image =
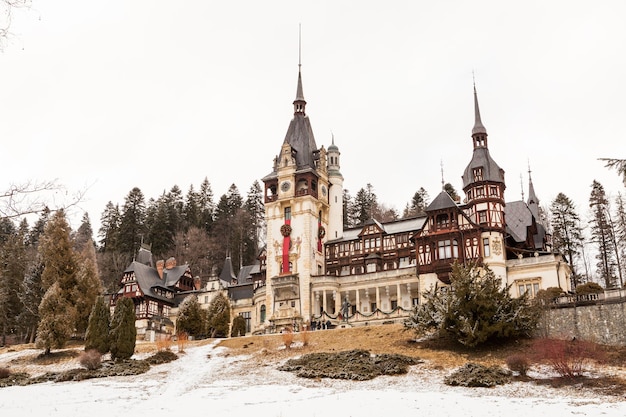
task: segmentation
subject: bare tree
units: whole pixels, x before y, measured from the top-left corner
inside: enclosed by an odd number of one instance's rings
[[[626,187],[626,159],[603,158],[598,159],[605,162],[605,167],[610,168],[616,169],[619,175],[623,177],[624,184]]]
[[[31,6],[32,2],[31,0],[0,0],[0,51],[4,48],[5,43],[10,34],[10,29],[12,17],[13,10],[17,8],[27,8]]]
[[[61,208],[66,210],[71,207],[76,206],[84,197],[84,191],[80,191],[74,194],[72,194],[61,185],[54,180],[40,182],[34,181],[30,181],[20,184],[10,184],[8,188],[4,192],[0,191],[0,218],[15,219],[26,215],[39,213],[48,207],[56,207],[51,212]]]

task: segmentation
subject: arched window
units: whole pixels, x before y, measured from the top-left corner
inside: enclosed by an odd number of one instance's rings
[[[263,303],[260,308],[260,322],[263,323],[265,322],[266,318],[266,307]]]

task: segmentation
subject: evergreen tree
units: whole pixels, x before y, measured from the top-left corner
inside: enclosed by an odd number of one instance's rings
[[[619,256],[620,262],[618,266],[622,272],[621,277],[626,269],[626,203],[621,193],[619,193],[615,200],[616,204],[616,212],[614,224],[615,224],[615,231],[614,236],[616,240],[616,247],[619,252]],[[624,284],[623,281],[619,283],[623,288]]]
[[[146,230],[144,225],[146,208],[144,196],[140,189],[136,187],[130,191],[125,200],[120,221],[117,249],[121,252],[130,256],[131,260],[135,256],[145,235]]]
[[[154,203],[155,204],[150,206],[148,210],[150,214],[146,216],[146,220],[148,233],[147,239],[151,246],[152,253],[159,258],[165,258],[167,254],[171,251],[174,245],[174,240],[175,230],[170,221],[170,211],[165,194]]]
[[[373,218],[378,209],[378,201],[372,185],[368,183],[366,187],[359,190],[355,196],[352,210],[351,211],[353,215],[353,221],[355,226],[359,226],[365,224],[369,219]]]
[[[183,230],[184,208],[184,203],[181,189],[176,185],[174,185],[167,194],[166,192],[164,201],[167,208],[168,223],[172,236],[179,230]]]
[[[97,298],[101,295],[103,291],[101,282],[98,271],[94,242],[90,240],[85,244],[80,256],[80,263],[77,274],[77,286],[80,290],[77,292],[76,299],[77,319],[76,324],[76,332],[81,333],[86,331],[89,319],[89,315],[92,310]]]
[[[196,338],[206,335],[206,318],[198,300],[196,295],[189,295],[184,299],[180,305],[176,321],[176,333],[185,333]]]
[[[25,342],[32,343],[34,342],[39,321],[39,307],[43,298],[44,294],[41,277],[43,273],[44,267],[39,255],[35,252],[32,256],[33,260],[28,265],[23,280],[21,288],[20,297],[21,303],[23,307],[18,320],[22,329],[24,335],[23,339]]]
[[[209,305],[208,312],[208,334],[213,338],[220,338],[227,337],[229,333],[230,319],[230,303],[227,297],[222,294],[218,294]]]
[[[249,189],[246,200],[244,204],[245,216],[246,216],[243,234],[244,248],[244,257],[243,264],[253,264],[258,255],[259,249],[264,243],[265,227],[265,216],[263,192],[258,181],[255,181]]]
[[[233,337],[245,336],[246,330],[246,322],[243,316],[239,315],[237,315],[233,320],[231,332],[230,336]]]
[[[24,307],[20,298],[20,294],[22,290],[21,285],[28,264],[27,253],[25,243],[25,236],[21,233],[14,233],[11,235],[5,236],[0,244],[0,345],[6,345],[6,336],[10,334],[17,335],[20,325],[19,318]]]
[[[233,261],[233,267],[237,270],[242,266],[243,258],[243,250],[242,239],[244,232],[243,222],[245,219],[244,212],[242,208],[243,200],[235,184],[232,184],[226,194],[222,195],[216,209],[216,214],[213,229],[213,238],[216,243],[215,246],[216,250],[214,261],[216,263],[226,258],[227,254],[230,254]]]
[[[576,262],[579,258],[583,243],[583,235],[582,230],[579,225],[580,219],[576,211],[574,203],[563,193],[559,193],[553,201],[550,207],[552,232],[553,250],[557,252],[565,255],[572,269],[572,287],[574,288],[581,283],[581,279],[576,267]]]
[[[44,232],[45,226],[47,223],[51,213],[50,209],[47,207],[45,207],[40,214],[39,218],[35,223],[28,236],[27,240],[27,244],[31,246],[37,246],[39,242],[39,239]]]
[[[612,288],[617,284],[616,271],[615,249],[613,246],[613,238],[612,233],[613,227],[610,220],[609,211],[609,204],[603,186],[598,182],[594,180],[591,186],[592,190],[590,196],[589,203],[592,217],[590,221],[592,241],[596,245],[598,252],[596,256],[597,262],[597,271],[601,279],[605,284],[605,288]]]
[[[80,290],[77,284],[77,263],[75,254],[70,238],[70,228],[68,224],[63,210],[59,210],[54,213],[52,217],[46,225],[44,233],[40,239],[39,251],[43,262],[45,266],[42,276],[42,281],[43,285],[46,290],[54,283],[58,283],[61,291],[73,307],[76,299],[75,292]]]
[[[429,203],[429,197],[427,192],[422,186],[418,191],[416,191],[412,198],[410,203],[403,214],[403,217],[409,217],[421,214],[423,214],[425,209]],[[457,193],[454,190],[454,189],[450,184],[451,192]]]
[[[103,354],[107,353],[110,348],[110,311],[108,305],[104,302],[104,298],[101,296],[97,298],[89,316],[88,325],[85,338],[85,351],[94,349]]]
[[[198,194],[194,190],[193,185],[190,185],[189,189],[186,196],[185,203],[183,210],[184,224],[183,231],[187,231],[191,227],[201,227],[201,222],[200,220],[201,216],[200,199]]]
[[[344,188],[343,193],[343,225],[344,229],[350,228],[354,227],[353,219],[355,219],[353,202],[348,190]]]
[[[455,188],[449,183],[445,183],[443,190],[455,201],[460,200],[460,197],[457,192]],[[428,196],[429,195],[425,194],[426,198],[426,200],[428,200]],[[428,205],[428,201],[426,201],[426,206]],[[419,189],[422,190],[423,188]]]
[[[114,311],[113,317],[111,321],[110,340],[110,346],[111,358],[114,360],[125,360],[131,358],[134,353],[136,343],[135,308],[132,299],[125,297],[120,297],[117,301]]]
[[[405,328],[414,330],[418,336],[433,332],[437,335],[446,335],[466,346],[473,347],[495,339],[504,339],[523,336],[530,336],[537,327],[540,312],[528,303],[526,294],[518,298],[512,298],[509,292],[510,286],[503,286],[501,280],[486,266],[481,268],[474,262],[464,265],[455,262],[450,276],[451,288],[445,291],[436,287],[425,293],[426,303],[416,307],[415,311],[405,322]]]
[[[198,194],[198,200],[200,212],[200,222],[199,227],[204,228],[207,232],[211,232],[213,225],[215,210],[214,198],[211,185],[206,176],[201,184],[199,193]]]
[[[36,347],[44,349],[44,354],[49,354],[53,348],[58,349],[63,348],[73,332],[76,312],[75,308],[68,302],[63,290],[58,282],[54,282],[48,289],[43,298],[39,307],[39,313],[40,319],[37,330]]]
[[[79,253],[82,252],[86,244],[94,245],[93,240],[93,229],[92,229],[88,213],[86,212],[82,216],[81,224],[73,236],[74,246],[75,250]]]
[[[118,205],[114,205],[109,201],[106,206],[104,211],[101,216],[101,226],[99,230],[98,237],[100,238],[99,243],[100,250],[103,252],[110,252],[119,250],[118,246],[119,244],[119,237],[121,217]]]

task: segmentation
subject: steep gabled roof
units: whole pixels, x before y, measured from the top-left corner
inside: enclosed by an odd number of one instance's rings
[[[185,274],[188,269],[188,265],[180,265],[163,271],[164,277],[165,278],[161,279],[156,269],[134,260],[125,270],[124,273],[134,272],[135,278],[140,289],[144,295],[170,302],[171,300],[157,294],[151,289],[156,288],[162,288],[169,291],[174,291],[173,288],[181,277]]]
[[[430,212],[454,207],[454,208],[458,207],[457,205],[447,192],[441,191],[433,201],[429,205],[425,210],[426,212]]]

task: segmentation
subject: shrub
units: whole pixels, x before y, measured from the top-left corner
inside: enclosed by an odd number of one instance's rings
[[[563,294],[563,289],[556,287],[548,287],[550,288],[539,290],[536,295],[534,299],[540,302],[544,305],[547,305],[553,303],[559,297]]]
[[[246,332],[246,323],[244,317],[240,315],[237,315],[233,320],[232,324],[231,333],[231,337],[233,337],[244,336]]]
[[[161,335],[155,343],[156,345],[157,351],[161,352],[162,351],[170,351],[171,349],[171,345],[172,343],[171,338],[169,335],[165,336]]]
[[[604,359],[604,353],[600,347],[596,344],[591,342],[574,339],[569,341],[554,339],[543,338],[535,340],[533,347],[537,361],[547,362],[552,369],[562,377],[566,377],[571,378],[581,376],[585,370],[585,366],[592,361],[600,361]]]
[[[176,330],[178,334],[184,332],[190,336],[198,338],[199,337],[206,334],[206,316],[203,311],[196,295],[188,295],[180,305],[176,321]]]
[[[530,361],[526,355],[518,354],[514,354],[506,357],[506,362],[507,366],[511,371],[519,373],[522,376],[526,376],[528,371],[530,368]]]
[[[309,333],[307,329],[307,326],[304,326],[302,331],[300,333],[301,339],[303,346],[308,346],[309,342]]]
[[[95,370],[101,367],[102,361],[102,355],[98,350],[94,349],[90,349],[81,353],[79,359],[79,363],[85,368],[89,370]]]
[[[11,373],[10,369],[4,367],[0,367],[0,379],[6,378],[10,376],[11,374]]]
[[[604,289],[598,284],[594,282],[587,282],[587,283],[579,285],[576,288],[576,295],[580,295],[599,294],[604,292]]]
[[[184,332],[182,332],[177,334],[177,342],[178,352],[184,352],[186,346],[189,338],[188,334]]]
[[[109,334],[110,320],[110,313],[109,308],[105,303],[103,297],[98,297],[92,309],[89,319],[85,339],[85,351],[95,349],[104,354],[108,352],[110,348],[110,338]]]
[[[219,294],[210,302],[207,313],[207,321],[209,330],[208,333],[212,338],[223,338],[228,336],[230,324],[230,302],[226,296],[222,294]]]
[[[442,336],[450,336],[463,345],[474,347],[494,339],[505,339],[530,335],[537,328],[540,310],[529,303],[526,295],[514,299],[509,294],[510,286],[503,286],[501,280],[485,265],[481,266],[475,262],[464,265],[454,262],[450,276],[451,288],[443,291],[436,287],[425,293],[426,303],[417,306],[413,313],[404,323],[405,329],[413,329],[418,337],[433,333]]]
[[[284,345],[286,349],[290,348],[292,344],[294,339],[294,335],[292,331],[286,330],[286,331],[282,333],[282,340]]]
[[[443,379],[445,384],[453,386],[476,387],[492,387],[510,382],[510,374],[505,370],[497,366],[488,367],[480,364],[472,363],[467,363]]]
[[[133,300],[129,298],[123,297],[117,300],[111,325],[111,344],[110,348],[111,354],[111,358],[115,360],[122,360],[129,359],[134,353],[136,342],[135,311]]]

